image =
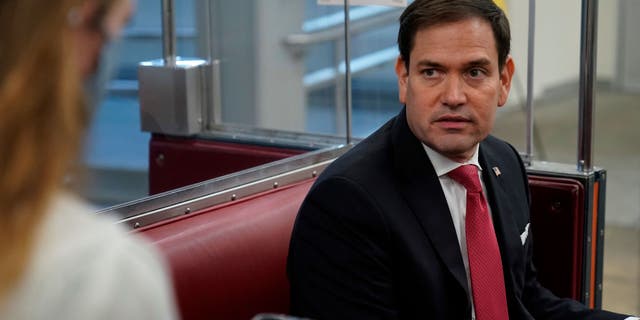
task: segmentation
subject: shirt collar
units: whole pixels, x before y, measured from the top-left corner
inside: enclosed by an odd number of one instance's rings
[[[476,166],[480,172],[482,170],[478,160],[478,156],[479,144],[476,145],[474,152],[471,158],[467,161],[463,163],[456,162],[439,153],[426,145],[423,142],[422,145],[432,163],[433,166],[439,178],[444,175],[445,175],[451,171],[463,165],[471,164]]]

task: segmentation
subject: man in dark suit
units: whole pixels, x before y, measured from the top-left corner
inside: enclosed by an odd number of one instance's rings
[[[302,205],[294,227],[288,261],[288,273],[291,284],[292,314],[319,319],[622,319],[626,316],[603,311],[592,311],[575,301],[557,298],[538,283],[532,261],[532,246],[529,228],[529,200],[526,173],[517,151],[505,142],[490,136],[497,107],[504,105],[507,99],[515,64],[509,55],[510,33],[506,15],[490,0],[415,0],[401,16],[398,40],[400,55],[396,64],[400,100],[406,106],[398,115],[327,168],[318,179]]]

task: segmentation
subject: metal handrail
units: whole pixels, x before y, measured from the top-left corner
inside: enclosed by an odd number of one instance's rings
[[[314,28],[313,31],[291,34],[285,37],[283,43],[295,54],[301,54],[308,47],[315,44],[328,41],[337,41],[343,39],[344,35],[344,30],[342,24],[336,24],[332,23],[322,28]],[[351,34],[358,34],[370,30],[371,28],[396,22],[398,18],[400,10],[384,8],[385,10],[380,9],[376,10],[372,10],[362,13],[364,8],[360,8],[360,14],[355,8],[350,20],[350,30]]]
[[[351,76],[355,76],[369,70],[380,66],[395,60],[399,54],[396,46],[383,49],[355,58],[351,59]],[[336,67],[329,67],[312,72],[304,76],[303,83],[304,83],[304,87],[307,92],[322,88],[328,85],[335,83],[335,79],[339,77],[343,77],[345,73],[344,61]]]
[[[593,170],[593,166],[592,162],[593,152],[592,146],[594,121],[593,117],[594,103],[594,90],[596,75],[597,32],[598,0],[582,0],[582,7],[581,32],[580,63],[579,104],[578,152],[577,161],[578,171],[589,172]]]
[[[330,41],[334,42],[336,50],[333,66],[312,72],[304,76],[304,87],[307,92],[315,89],[334,84],[336,119],[336,127],[340,128],[343,121],[348,122],[345,131],[348,143],[350,141],[351,131],[350,121],[351,115],[351,94],[350,85],[351,77],[355,71],[364,72],[382,64],[386,64],[395,60],[398,53],[397,48],[386,48],[373,53],[352,59],[350,59],[348,47],[351,43],[348,38],[352,35],[362,33],[376,27],[395,23],[400,15],[401,9],[382,7],[372,7],[358,8],[350,11],[346,0],[344,13],[327,16],[305,23],[306,32],[286,36],[283,41],[284,45],[289,49],[294,56],[302,56],[309,46],[319,43]],[[340,42],[344,40],[347,48],[340,46]],[[353,65],[353,70],[349,70],[349,65]],[[330,23],[319,23],[324,20]],[[343,94],[343,86],[347,87]],[[345,120],[341,114],[346,114]],[[346,101],[342,100],[346,95]],[[342,18],[342,22],[337,18]]]

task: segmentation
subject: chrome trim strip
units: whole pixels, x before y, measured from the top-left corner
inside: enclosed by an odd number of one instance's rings
[[[279,130],[265,129],[235,124],[217,124],[213,126],[211,131],[198,134],[197,138],[201,139],[222,140],[243,143],[255,143],[267,146],[273,146],[290,148],[311,149],[320,149],[329,148],[344,144],[344,136],[309,133],[299,132],[291,132]],[[354,139],[356,142],[362,139]]]
[[[136,200],[98,211],[98,214],[113,216],[121,223],[125,223],[133,227],[140,227],[205,208],[228,201],[233,201],[260,192],[266,191],[275,186],[280,187],[308,179],[318,174],[332,161],[349,150],[354,145],[344,145],[336,147],[313,151],[234,173],[163,193]]]
[[[527,167],[527,172],[531,174],[550,175],[561,177],[572,178],[587,178],[596,174],[602,174],[606,171],[604,169],[597,167],[592,168],[592,170],[588,172],[578,170],[574,165],[565,163],[550,162],[544,161],[532,161],[531,166]]]
[[[253,195],[273,189],[279,188],[315,177],[327,167],[334,159],[326,161],[271,177],[217,192],[162,208],[120,220],[118,223],[122,223],[127,225],[132,228],[137,228],[142,227],[165,220],[195,212],[218,205],[239,200]]]

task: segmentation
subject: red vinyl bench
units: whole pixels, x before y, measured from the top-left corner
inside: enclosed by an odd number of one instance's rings
[[[179,308],[183,319],[249,319],[257,313],[288,313],[289,291],[286,275],[286,259],[292,227],[298,210],[314,179],[309,180],[271,190],[243,199],[230,202],[144,228],[139,231],[154,242],[166,256],[171,267]],[[545,177],[535,177],[530,179],[533,204],[532,225],[536,242],[535,260],[539,267],[539,278],[557,294],[575,298],[580,277],[582,240],[579,199],[581,190],[571,180]],[[556,231],[548,232],[541,229],[562,228],[561,232]]]
[[[257,313],[288,313],[289,303],[289,289],[285,271],[289,241],[295,217],[304,197],[313,183],[311,179],[296,184],[272,190],[247,198],[227,203],[140,230],[147,237],[154,241],[167,258],[170,264],[180,312],[183,319],[249,319]]]
[[[286,148],[245,143],[183,138],[154,134],[149,143],[149,194],[156,194],[240,171],[310,151],[309,150],[293,148]]]

